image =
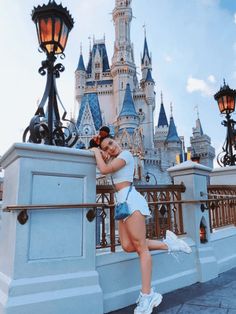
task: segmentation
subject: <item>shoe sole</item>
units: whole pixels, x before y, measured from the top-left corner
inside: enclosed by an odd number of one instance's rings
[[[182,251],[185,253],[190,254],[192,251],[191,247],[185,242],[185,241],[181,240],[178,241],[182,241],[181,242],[183,245],[184,250]]]
[[[183,249],[184,250],[180,250],[185,253],[190,254],[192,251],[191,247],[184,241],[180,239],[171,231],[167,230],[166,233],[166,237],[167,237],[175,241],[180,241],[182,243]]]
[[[140,312],[134,311],[134,314],[151,314],[154,308],[158,306],[162,301],[163,298],[161,294],[159,295],[158,296],[158,297],[153,303],[150,309],[149,309],[145,312]]]

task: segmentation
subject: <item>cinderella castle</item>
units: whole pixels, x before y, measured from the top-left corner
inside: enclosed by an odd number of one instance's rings
[[[191,146],[185,152],[184,138],[178,135],[172,111],[169,120],[166,115],[162,94],[160,100],[159,115],[157,125],[154,125],[154,112],[156,105],[155,81],[152,76],[152,60],[145,33],[143,51],[141,59],[141,78],[138,78],[134,58],[133,46],[130,35],[130,27],[133,15],[132,14],[131,0],[115,0],[115,7],[112,13],[115,31],[114,52],[110,63],[106,50],[105,39],[99,40],[94,40],[93,45],[90,49],[88,62],[86,67],[81,50],[77,68],[75,72],[75,92],[76,104],[74,109],[73,118],[77,125],[80,137],[76,148],[87,148],[89,141],[102,125],[106,125],[110,127],[115,138],[120,144],[123,149],[131,150],[136,161],[135,178],[138,182],[146,182],[147,174],[151,174],[150,183],[167,184],[170,180],[167,169],[179,162],[186,160],[186,156],[190,154],[201,163],[212,168],[215,151],[211,144],[211,139],[203,131],[199,117],[197,118],[192,137],[190,139]]]

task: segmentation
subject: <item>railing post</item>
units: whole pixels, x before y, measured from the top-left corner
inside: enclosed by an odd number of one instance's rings
[[[96,270],[95,227],[95,221],[89,222],[86,218],[87,209],[75,208],[59,209],[28,210],[29,220],[22,226],[17,220],[18,212],[2,212],[2,220],[0,246],[0,313],[9,314],[69,314],[86,313],[103,314],[103,297]],[[96,196],[95,165],[95,160],[91,152],[61,147],[24,143],[24,144],[17,143],[12,146],[1,159],[1,164],[5,171],[3,201],[3,207],[12,205],[43,204],[70,204],[95,203]]]
[[[195,242],[196,248],[196,252],[197,268],[199,275],[199,281],[203,282],[215,278],[218,274],[217,264],[213,249],[210,240],[210,229],[209,214],[208,210],[201,211],[201,203],[194,203],[190,204],[183,204],[183,218],[184,230],[191,239]],[[186,188],[185,192],[182,195],[182,200],[191,201],[196,201],[202,199],[207,199],[206,195],[200,196],[202,191],[205,195],[207,192],[207,187],[209,180],[209,176],[211,172],[211,169],[200,164],[191,161],[187,161],[176,166],[169,168],[168,171],[173,179],[175,184],[184,184]],[[200,238],[200,228],[202,222],[205,228],[207,242],[201,243]]]

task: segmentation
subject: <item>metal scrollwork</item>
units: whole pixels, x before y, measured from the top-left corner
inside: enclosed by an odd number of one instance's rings
[[[56,82],[56,78],[60,78],[60,73],[65,70],[64,66],[60,63],[54,65],[56,58],[53,54],[48,54],[46,60],[42,62],[41,66],[38,71],[41,75],[45,75],[47,72],[47,80],[45,90],[41,101],[36,111],[34,116],[31,120],[29,126],[25,130],[23,134],[23,142],[40,143],[49,145],[73,147],[78,139],[78,131],[75,123],[72,121],[66,118],[67,113],[61,101],[57,91]],[[63,111],[60,118],[60,112],[57,104],[59,103]],[[44,108],[47,102],[46,111]]]

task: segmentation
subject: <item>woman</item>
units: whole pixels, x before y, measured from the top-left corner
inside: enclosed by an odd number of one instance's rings
[[[90,142],[90,149],[94,152],[97,166],[101,173],[105,175],[111,174],[112,181],[114,182],[114,187],[116,191],[116,198],[118,202],[124,202],[128,194],[127,201],[131,215],[127,218],[118,222],[119,236],[122,247],[125,252],[137,252],[140,259],[140,263],[142,283],[141,291],[137,302],[137,306],[134,311],[135,314],[148,314],[152,313],[153,308],[159,305],[162,300],[162,295],[153,291],[151,286],[152,260],[150,250],[158,250],[181,251],[187,253],[191,253],[191,248],[182,240],[178,239],[176,235],[170,231],[166,231],[166,238],[163,242],[155,240],[146,239],[146,228],[145,219],[150,213],[147,202],[141,194],[133,186],[129,194],[130,186],[133,182],[134,166],[134,160],[132,154],[128,151],[123,151],[116,141],[110,136],[108,127],[101,127],[99,135],[94,137]]]

